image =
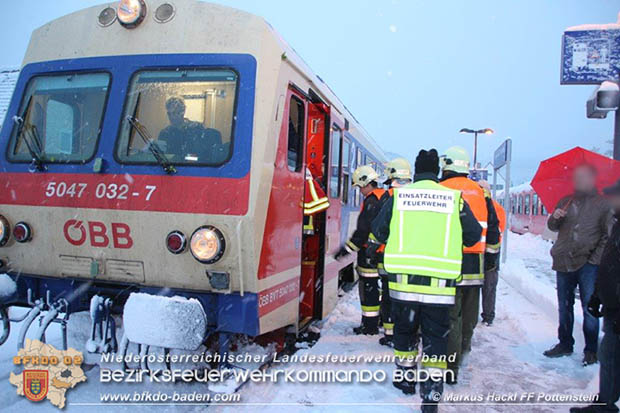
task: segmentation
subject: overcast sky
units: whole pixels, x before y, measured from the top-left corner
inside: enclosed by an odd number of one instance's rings
[[[566,27],[579,24],[616,22],[620,3],[613,0],[423,0],[390,0],[386,1],[336,0],[293,1],[287,0],[216,0],[221,3],[264,16],[332,88],[361,123],[385,150],[402,153],[413,159],[421,147],[436,147],[441,152],[451,145],[459,143],[472,150],[473,138],[469,135],[458,135],[459,128],[494,128],[497,134],[480,138],[479,160],[484,164],[490,160],[493,150],[508,136],[513,138],[514,184],[532,177],[540,160],[575,146],[607,148],[613,132],[613,120],[588,120],[585,116],[585,102],[593,90],[593,86],[559,86],[561,35]],[[10,10],[0,28],[0,36],[3,40],[0,66],[19,65],[33,29],[52,19],[88,6],[103,3],[96,0],[23,0],[10,3]]]

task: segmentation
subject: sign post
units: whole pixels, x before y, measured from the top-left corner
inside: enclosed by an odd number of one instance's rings
[[[501,168],[505,167],[504,201],[503,204],[506,215],[506,226],[503,233],[502,242],[501,255],[502,263],[505,263],[507,258],[508,233],[510,225],[510,213],[511,209],[510,200],[510,174],[512,150],[512,140],[508,137],[496,150],[494,154],[493,165],[493,185],[492,192],[493,198],[496,198],[497,178],[498,172]]]
[[[562,40],[561,77],[560,82],[563,85],[600,85],[605,81],[620,82],[620,21],[616,24],[595,26],[591,25],[572,28],[565,31]],[[613,149],[613,158],[620,161],[620,111],[616,107],[615,114]],[[587,117],[595,118],[605,118],[609,108],[603,108],[602,114],[593,117],[588,111]],[[598,102],[594,98],[593,105],[597,106]]]

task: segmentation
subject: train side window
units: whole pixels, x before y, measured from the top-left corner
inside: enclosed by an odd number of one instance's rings
[[[357,150],[357,167],[364,165],[365,165],[365,162],[363,158],[361,149],[359,147]]]
[[[348,139],[344,138],[342,148],[342,156],[343,178],[343,182],[342,201],[344,204],[348,204],[349,198],[350,184],[351,149],[351,144]]]
[[[532,209],[532,215],[539,215],[539,199],[537,195],[538,194],[533,194]]]
[[[541,215],[546,216],[548,215],[548,213],[546,209],[546,208],[542,202],[541,203]]]
[[[522,214],[522,209],[523,199],[522,195],[519,195],[517,199],[517,212],[518,214]]]
[[[524,201],[524,213],[525,215],[529,215],[530,213],[530,202],[531,198],[529,194],[525,196]]]
[[[288,166],[289,170],[297,172],[301,170],[302,164],[304,133],[304,121],[305,115],[304,104],[297,96],[291,96],[289,109],[288,134]]]
[[[516,201],[515,196],[511,196],[510,199],[510,204],[511,214],[515,214]]]
[[[331,156],[332,160],[331,162],[330,185],[330,197],[335,198],[339,198],[340,194],[341,174],[341,159],[340,154],[342,134],[341,130],[335,124],[333,126],[331,149]]]

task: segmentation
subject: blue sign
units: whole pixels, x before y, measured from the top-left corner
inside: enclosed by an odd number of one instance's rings
[[[617,81],[620,77],[620,29],[601,29],[599,30],[589,30],[567,31],[563,34],[562,57],[561,84],[598,84],[608,80]]]

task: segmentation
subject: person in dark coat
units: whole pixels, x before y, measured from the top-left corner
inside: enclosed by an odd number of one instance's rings
[[[596,364],[599,332],[599,321],[587,309],[587,304],[593,293],[601,256],[607,240],[612,218],[611,209],[607,200],[598,193],[596,187],[596,171],[592,166],[585,164],[576,168],[573,175],[574,193],[560,200],[547,225],[550,230],[558,233],[558,238],[551,250],[553,261],[553,268],[556,272],[559,319],[558,337],[559,343],[543,353],[548,357],[559,357],[572,354],[575,341],[573,335],[575,290],[579,285],[580,297],[583,311],[585,344],[583,365]]]
[[[597,280],[594,293],[588,304],[588,309],[594,316],[603,317],[603,328],[604,336],[601,342],[599,350],[600,365],[599,392],[597,404],[579,408],[570,408],[570,413],[580,413],[619,412],[616,402],[620,399],[620,221],[620,179],[615,185],[604,190],[605,194],[609,195],[615,215],[614,223],[608,240],[601,256]]]

